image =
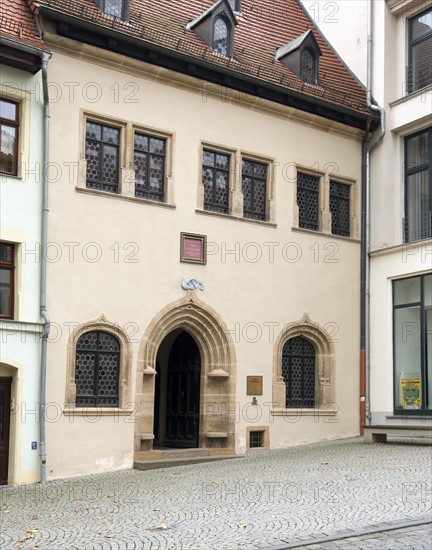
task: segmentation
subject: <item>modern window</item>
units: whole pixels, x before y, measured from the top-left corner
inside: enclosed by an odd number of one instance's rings
[[[212,47],[213,51],[222,55],[228,56],[230,47],[229,40],[229,24],[223,17],[219,17],[215,19],[213,26],[213,40]]]
[[[409,20],[408,37],[408,63],[407,72],[408,94],[432,84],[432,7]]]
[[[87,120],[86,125],[86,141],[85,152],[87,164],[86,181],[86,188],[94,189],[114,193],[118,193],[119,189],[119,159],[120,137],[120,129],[92,121]]]
[[[267,179],[268,165],[251,160],[242,159],[242,181],[243,203],[243,217],[256,220],[266,220],[267,185]]]
[[[7,319],[14,319],[14,289],[15,267],[15,248],[13,244],[4,243],[0,243],[0,318]]]
[[[90,331],[81,335],[77,341],[76,348],[75,374],[76,392],[76,407],[119,407],[119,401],[120,341],[111,334],[103,331]]]
[[[228,213],[229,209],[230,158],[231,156],[214,151],[203,149],[202,177],[202,181],[204,188],[204,209],[215,212]]]
[[[165,164],[166,160],[166,139],[162,138],[135,132],[134,137],[134,159],[135,181],[135,196],[152,200],[160,201],[164,201]]]
[[[300,336],[298,336],[288,340],[283,346],[282,355],[282,374],[286,387],[286,408],[314,408],[315,404],[315,350],[312,344],[306,339]]]
[[[320,179],[319,177],[299,172],[297,175],[297,202],[299,210],[299,227],[314,230],[319,230],[319,193]]]
[[[398,280],[393,282],[393,335],[394,357],[394,385],[395,413],[412,414],[426,411],[430,414],[432,410],[432,274]]]
[[[5,99],[0,99],[0,139],[1,143],[0,150],[0,172],[11,175],[18,175],[18,151],[19,129],[19,104]]]
[[[403,222],[404,236],[404,242],[410,242],[425,239],[432,237],[432,127],[405,139],[405,217]]]
[[[332,218],[332,234],[349,237],[350,235],[350,185],[345,184],[333,181],[330,181],[330,210]]]
[[[301,52],[300,63],[300,78],[305,82],[311,84],[316,84],[317,80],[317,69],[316,71],[317,61],[315,55],[310,48],[306,48]]]

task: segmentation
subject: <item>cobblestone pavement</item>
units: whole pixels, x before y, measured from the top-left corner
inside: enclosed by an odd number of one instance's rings
[[[217,550],[297,548],[430,548],[430,528],[425,522],[432,520],[432,450],[431,446],[396,443],[366,445],[358,439],[270,451],[256,451],[243,458],[156,470],[140,471],[130,470],[51,482],[44,485],[9,487],[0,490],[0,546],[1,550],[33,548],[75,550],[136,549]],[[365,536],[370,526],[377,530],[394,529]],[[420,525],[408,527],[414,520]]]

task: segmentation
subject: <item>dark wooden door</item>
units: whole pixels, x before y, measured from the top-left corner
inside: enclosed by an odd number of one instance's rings
[[[8,469],[9,447],[10,421],[10,410],[11,386],[12,378],[2,378],[0,380],[0,485],[6,485],[8,481]]]
[[[186,332],[182,332],[175,341],[172,347],[168,361],[167,386],[166,432],[165,445],[169,447],[190,448],[198,447],[199,426],[200,390],[200,356],[198,348],[193,338]]]
[[[160,383],[161,371],[160,367],[159,362],[156,362],[156,370],[155,384],[154,407],[154,424],[153,428],[154,438],[154,443],[159,444],[159,432],[160,410]]]

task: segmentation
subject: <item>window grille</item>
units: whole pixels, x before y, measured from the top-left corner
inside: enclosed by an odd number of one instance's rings
[[[209,150],[203,150],[202,180],[204,189],[204,209],[206,210],[224,213],[228,213],[229,182],[230,156]]]
[[[282,355],[282,375],[286,385],[286,408],[313,408],[315,405],[315,351],[313,345],[307,340],[299,336],[291,339],[286,342],[283,348]]]
[[[260,431],[256,430],[258,431],[250,431],[249,434],[249,447],[252,448],[263,448],[264,446],[264,431]]]
[[[135,196],[152,200],[164,201],[165,162],[166,158],[166,139],[143,134],[136,132],[134,138],[134,158],[135,180]]]
[[[119,157],[120,129],[100,124],[95,122],[87,121],[86,126],[86,149],[85,149],[87,165],[86,184],[87,188],[116,193],[118,192],[119,168]]]
[[[332,234],[345,236],[350,237],[350,187],[349,185],[331,181],[330,184],[330,210],[332,217]]]
[[[216,19],[214,25],[213,50],[217,53],[227,56],[228,54],[229,46],[228,25],[223,18],[220,17]]]
[[[76,348],[75,380],[76,386],[76,407],[119,407],[119,401],[120,345],[118,339],[108,333],[100,331],[91,331],[83,334],[77,341]]]
[[[243,217],[258,220],[266,220],[267,174],[267,165],[257,162],[249,160],[242,160],[242,181],[243,203]]]
[[[297,202],[299,209],[299,227],[314,230],[319,230],[319,216],[318,212],[319,200],[319,186],[320,178],[318,177],[302,173],[298,173],[297,180]]]
[[[301,55],[300,70],[300,77],[304,82],[312,84],[316,84],[316,59],[314,55],[309,48],[307,48],[302,51]]]

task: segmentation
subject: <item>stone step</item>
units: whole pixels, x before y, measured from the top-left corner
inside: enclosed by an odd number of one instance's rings
[[[184,455],[183,457],[171,458],[165,458],[145,460],[134,460],[134,469],[141,470],[145,470],[167,468],[171,467],[189,465],[201,463],[210,462],[227,459],[234,459],[243,458],[243,455],[213,455],[207,456],[190,456]]]

